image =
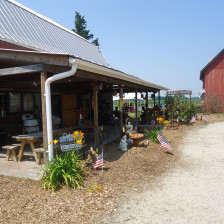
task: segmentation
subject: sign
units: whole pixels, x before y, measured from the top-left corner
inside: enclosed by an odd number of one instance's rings
[[[74,143],[74,139],[72,135],[70,134],[64,133],[63,136],[62,135],[59,139],[60,145],[61,143],[61,148],[62,152],[69,151],[71,151],[82,147],[82,144]]]
[[[64,133],[63,136],[60,137],[59,142],[62,143],[74,142],[74,139],[71,134]]]
[[[81,144],[73,143],[75,144],[61,145],[61,149],[63,152],[67,151],[71,151],[82,147],[82,144]]]

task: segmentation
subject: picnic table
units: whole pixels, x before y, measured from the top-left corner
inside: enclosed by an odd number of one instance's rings
[[[22,157],[23,156],[26,143],[29,143],[33,152],[33,154],[35,158],[36,161],[37,159],[37,155],[35,151],[33,150],[36,148],[34,143],[38,140],[42,140],[43,138],[43,132],[38,132],[29,134],[13,136],[11,137],[15,139],[20,142],[21,142],[21,144],[18,157],[18,161],[21,161]]]
[[[43,141],[43,132],[41,131],[39,132],[28,134],[13,136],[11,137],[13,138],[20,142],[21,142],[21,144],[18,157],[18,161],[21,161],[22,157],[23,156],[26,143],[29,143],[31,147],[32,151],[36,161],[38,160],[38,157],[36,151],[35,153],[36,145],[35,147],[35,142],[39,141]],[[53,130],[53,134],[54,136],[70,131],[71,131],[75,128],[63,128],[65,129],[61,129]]]

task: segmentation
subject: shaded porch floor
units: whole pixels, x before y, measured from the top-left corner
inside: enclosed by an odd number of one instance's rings
[[[42,166],[36,164],[33,154],[30,152],[25,152],[23,158],[24,159],[20,162],[14,162],[12,157],[11,156],[9,161],[6,160],[6,156],[7,156],[6,150],[1,150],[0,153],[0,175],[15,177],[23,178],[27,178],[35,180],[39,180],[42,174],[41,167],[42,169]]]
[[[28,146],[25,150],[24,155],[21,162],[14,162],[12,156],[12,154],[9,161],[6,160],[7,152],[6,150],[0,149],[0,175],[15,177],[23,178],[27,178],[35,180],[39,180],[41,178],[42,174],[42,170],[40,170],[44,167],[41,165],[37,165],[34,158],[33,153],[32,153],[30,148]],[[100,143],[100,147],[102,147],[120,137],[121,132],[121,128],[117,126],[109,126],[104,128],[101,141]],[[87,157],[88,151],[92,145],[93,147],[94,145],[94,135],[92,134],[87,134],[85,137],[86,144],[85,151],[85,158]]]

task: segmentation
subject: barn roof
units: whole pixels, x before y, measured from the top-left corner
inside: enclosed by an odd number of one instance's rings
[[[102,54],[95,45],[72,31],[41,15],[16,2],[12,0],[0,0],[0,39],[4,41],[10,42],[21,46],[40,51],[43,51],[53,53],[64,53],[69,54],[100,65],[109,66],[106,60]]]
[[[134,83],[159,90],[168,90],[167,88],[150,82],[145,81],[139,78],[111,68],[97,46],[72,31],[49,19],[18,3],[13,0],[0,0],[0,40],[8,42],[31,49],[35,50],[42,53],[59,54],[69,55],[87,62],[92,63],[92,66],[100,66],[103,73],[107,72],[110,76],[117,75],[121,77],[121,79],[127,79]]]
[[[224,49],[223,49],[210,61],[209,62],[200,72],[200,80],[203,80],[204,76],[204,73],[207,68],[224,52]]]

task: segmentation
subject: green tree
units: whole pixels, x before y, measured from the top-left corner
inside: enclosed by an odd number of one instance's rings
[[[75,19],[75,28],[71,30],[77,33],[77,34],[88,40],[92,39],[95,36],[89,32],[91,31],[89,30],[87,30],[87,24],[85,19],[84,16],[80,15],[80,13],[76,12]],[[91,42],[97,46],[99,46],[98,38],[97,38]]]

